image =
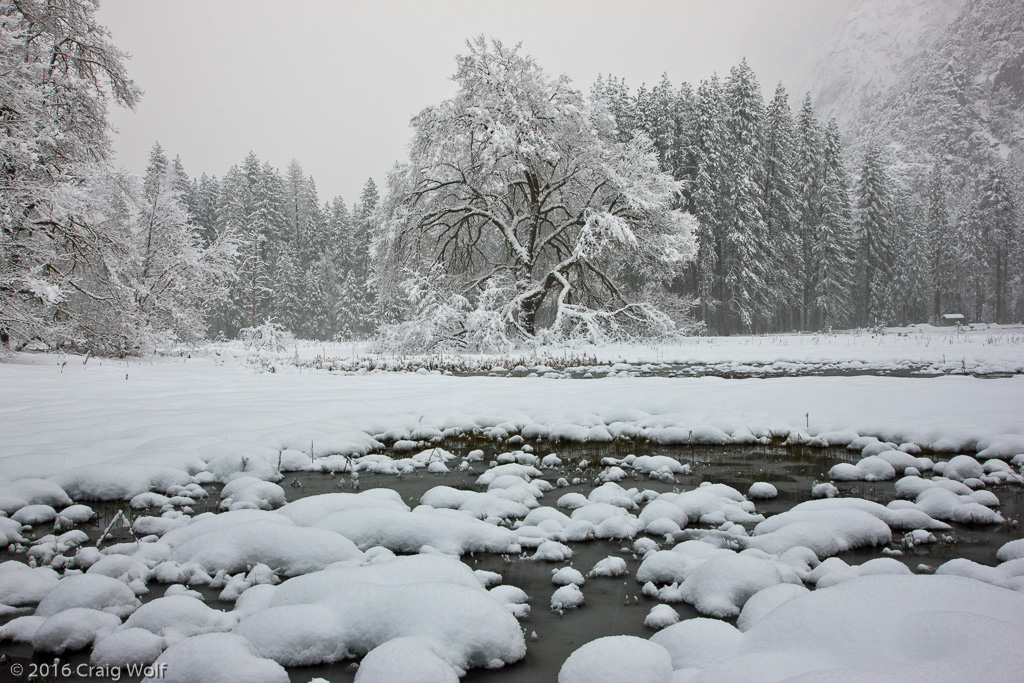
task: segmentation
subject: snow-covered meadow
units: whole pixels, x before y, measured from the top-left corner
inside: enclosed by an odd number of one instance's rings
[[[977,325],[958,327],[938,327],[922,324],[907,327],[820,333],[797,333],[751,336],[698,336],[681,338],[673,342],[644,345],[592,345],[578,343],[564,346],[518,349],[502,354],[460,353],[379,353],[375,343],[306,342],[299,340],[278,341],[275,348],[234,341],[209,344],[206,352],[217,358],[238,358],[267,367],[283,363],[304,367],[349,372],[376,370],[405,371],[440,369],[460,374],[544,374],[554,377],[602,376],[621,372],[675,376],[765,377],[816,374],[892,374],[927,376],[950,374],[999,375],[1024,373],[1024,325]]]
[[[510,355],[448,359],[376,357],[359,348],[297,343],[285,351],[247,352],[233,344],[143,361],[17,353],[0,366],[0,546],[0,648],[15,664],[38,667],[56,654],[77,666],[165,665],[161,680],[360,681],[523,679],[573,681],[803,680],[873,678],[1013,680],[1024,668],[1018,645],[1024,635],[1024,549],[1019,522],[1024,451],[1024,349],[1018,327],[963,331],[922,329],[850,334],[696,339],[670,347],[554,350]],[[704,377],[666,376],[659,363],[684,376],[685,363],[757,368],[785,362],[797,376],[837,365],[820,376],[757,377],[742,370]],[[941,363],[939,378],[883,375]],[[575,354],[593,380],[549,361]],[[344,358],[380,362],[379,368],[341,365]]]

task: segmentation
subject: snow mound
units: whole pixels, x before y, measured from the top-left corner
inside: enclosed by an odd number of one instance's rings
[[[224,529],[245,522],[257,521],[290,524],[291,520],[278,512],[272,512],[257,510],[235,510],[217,514],[207,513],[195,517],[190,520],[186,519],[184,524],[166,531],[159,540],[173,548],[201,535]]]
[[[374,683],[385,681],[392,683],[422,683],[428,681],[435,683],[457,683],[459,679],[458,673],[446,659],[436,651],[429,641],[412,637],[402,637],[393,639],[378,646],[369,652],[361,662],[354,679],[355,683]]]
[[[970,578],[994,585],[1011,589],[1024,588],[1024,583],[1020,582],[1020,577],[1024,575],[1024,560],[1013,560],[994,567],[980,564],[965,558],[955,558],[940,565],[936,570],[936,575],[954,575]]]
[[[830,558],[811,571],[806,577],[809,582],[815,583],[818,589],[825,588],[863,576],[890,574],[911,574],[910,570],[906,565],[891,557],[874,558],[859,565],[850,565],[839,558]]]
[[[966,455],[957,455],[947,462],[942,471],[942,475],[947,478],[956,481],[962,481],[973,478],[981,478],[984,474],[984,470],[982,465],[973,457]]]
[[[733,551],[699,540],[689,540],[678,544],[670,550],[657,550],[646,555],[637,571],[636,580],[640,583],[652,582],[658,584],[681,583],[693,568],[712,558],[733,555]]]
[[[445,553],[460,555],[473,552],[519,553],[518,536],[512,531],[492,525],[460,512],[427,510],[407,512],[383,508],[363,508],[334,513],[316,523],[314,528],[330,530],[351,540],[359,548],[365,549],[375,546],[383,546],[395,552],[415,553],[426,545]]]
[[[241,620],[235,631],[250,640],[260,654],[288,664],[307,664],[332,661],[365,653],[397,637],[415,637],[430,641],[458,671],[475,667],[493,667],[517,661],[525,655],[525,643],[516,618],[478,583],[475,588],[445,583],[422,582],[387,585],[351,581],[336,585],[331,593],[321,594],[315,603],[305,602],[309,595],[283,593],[273,596],[271,604],[250,614]],[[278,590],[267,586],[263,593]]]
[[[172,644],[194,635],[210,632],[227,631],[235,624],[236,618],[232,615],[211,608],[201,601],[185,594],[160,597],[143,605],[125,621],[124,629],[138,628],[166,638],[167,642]]]
[[[90,507],[80,504],[73,504],[62,509],[58,514],[58,523],[66,528],[66,526],[77,524],[83,524],[97,515]]]
[[[1019,539],[1006,543],[998,549],[996,556],[1001,563],[1024,558],[1024,539]]]
[[[83,649],[109,634],[121,625],[120,619],[115,615],[89,608],[76,607],[65,610],[46,619],[33,634],[31,644],[35,652],[51,652],[56,654]]]
[[[660,495],[655,501],[667,501],[676,505],[685,515],[690,522],[698,521],[702,523],[718,525],[725,521],[741,524],[761,522],[765,517],[756,513],[754,504],[746,499],[733,488],[721,485],[712,485],[677,494],[669,493]]]
[[[25,606],[39,603],[57,585],[60,578],[56,571],[48,567],[29,568],[26,564],[14,561],[9,561],[0,565],[5,570],[0,573],[0,604],[11,606]]]
[[[234,683],[241,680],[250,683],[289,683],[289,677],[285,669],[278,663],[258,656],[252,645],[243,637],[229,633],[207,633],[186,639],[168,648],[153,664],[155,677],[143,679],[143,683],[194,683],[199,680],[208,683]]]
[[[329,606],[320,604],[295,604],[266,608],[241,621],[234,632],[247,638],[255,647],[259,654],[286,666],[306,666],[339,661],[356,654],[349,650],[348,638],[341,615]],[[271,633],[271,625],[275,631]]]
[[[184,542],[173,550],[172,559],[180,563],[198,563],[208,572],[223,570],[230,573],[245,571],[254,564],[263,563],[287,576],[292,576],[322,569],[332,563],[345,560],[358,560],[362,554],[349,538],[324,529],[271,522],[243,522],[202,534]]]
[[[896,475],[896,470],[890,463],[876,455],[870,455],[863,458],[854,465],[849,463],[839,463],[831,468],[828,475],[831,479],[838,481],[881,481],[894,479]]]
[[[7,640],[19,643],[31,643],[33,636],[40,626],[46,621],[45,617],[34,615],[16,617],[7,623],[0,627],[0,642]]]
[[[801,596],[810,591],[805,586],[798,584],[782,583],[764,589],[756,593],[747,600],[737,620],[737,628],[741,631],[747,631],[758,621],[778,606],[791,599]]]
[[[134,558],[126,555],[115,554],[104,556],[86,570],[86,575],[103,575],[129,583],[140,579],[143,583],[149,580],[152,572],[145,564]]]
[[[653,533],[652,529],[664,526],[666,522],[670,522],[676,526],[676,530],[686,527],[689,521],[685,512],[677,505],[667,500],[655,499],[645,506],[638,516],[648,532]]]
[[[749,597],[761,590],[784,582],[795,583],[800,581],[791,570],[785,571],[785,566],[745,554],[730,553],[707,561],[689,573],[680,587],[680,594],[686,602],[693,605],[700,613],[718,618],[736,617]]]
[[[584,602],[584,596],[578,585],[570,584],[561,587],[554,591],[551,600],[551,609],[556,610],[572,609],[580,607]]]
[[[644,620],[644,625],[653,629],[662,629],[678,622],[680,618],[678,613],[668,605],[660,604],[654,606],[647,615]]]
[[[25,478],[10,482],[0,483],[0,509],[10,516],[23,507],[35,504],[47,505],[56,508],[71,505],[73,501],[69,497],[63,488],[51,481],[34,478]]]
[[[637,457],[630,465],[635,470],[646,474],[650,474],[661,471],[666,471],[672,474],[680,474],[684,475],[690,473],[690,466],[668,456],[649,456],[645,455]]]
[[[811,494],[813,499],[832,498],[838,495],[839,491],[834,485],[828,482],[815,484],[812,488]]]
[[[32,525],[49,523],[55,520],[57,516],[56,511],[51,506],[42,504],[33,504],[24,506],[11,515],[11,519],[23,525]]]
[[[480,519],[495,517],[507,519],[521,517],[525,517],[530,511],[528,506],[516,500],[511,500],[504,496],[489,492],[478,492],[464,491],[445,486],[439,486],[426,491],[420,499],[420,503],[436,508],[443,508],[460,510]]]
[[[254,477],[244,475],[232,479],[224,487],[221,492],[222,502],[222,509],[256,509],[267,510],[283,506],[286,502],[285,491],[277,484]]]
[[[552,583],[558,586],[573,585],[582,586],[585,582],[583,574],[574,568],[570,567],[564,567],[552,570]]]
[[[742,633],[735,627],[719,620],[704,618],[692,618],[677,623],[651,636],[651,642],[662,646],[669,652],[673,669],[690,669],[703,668],[734,655],[739,645]]]
[[[149,631],[138,628],[117,629],[105,637],[97,639],[89,660],[93,666],[109,668],[130,665],[148,665],[157,659],[166,647],[166,642],[164,638]]]
[[[976,456],[980,459],[985,459],[996,458],[1003,460],[1009,460],[1020,454],[1024,454],[1024,435],[1010,434],[1005,434],[996,436],[985,438],[978,442],[979,451]]]
[[[1018,646],[1024,636],[1024,595],[962,577],[897,575],[860,577],[829,588],[816,590],[789,600],[767,613],[743,634],[734,657],[707,666],[700,673],[700,680],[775,681],[806,675],[801,680],[895,680],[1013,680],[1019,677],[1024,658]]]
[[[778,491],[775,486],[767,482],[756,482],[750,486],[748,493],[749,498],[754,499],[771,499],[778,496]]]
[[[830,498],[803,502],[793,507],[790,511],[804,512],[809,511],[819,511],[839,509],[856,509],[874,516],[893,529],[908,530],[918,529],[941,530],[949,530],[949,525],[930,517],[921,511],[910,508],[887,506],[861,498]]]
[[[538,546],[535,552],[530,558],[530,560],[556,562],[560,562],[572,557],[573,551],[567,546],[556,541],[545,541]]]
[[[4,547],[13,543],[23,543],[27,541],[21,533],[22,529],[22,524],[6,517],[0,517],[0,547]]]
[[[391,489],[369,489],[358,493],[329,493],[305,497],[279,508],[276,512],[289,518],[299,525],[309,526],[332,513],[367,507],[378,508],[387,508],[406,512],[410,508],[404,503],[399,494]]]
[[[917,457],[903,450],[898,450],[888,449],[875,454],[881,459],[889,463],[898,472],[904,472],[912,467],[920,471],[932,469],[933,464],[931,460],[921,457]]]
[[[49,480],[59,486],[72,498],[77,501],[90,500],[129,500],[139,494],[153,490],[163,491],[173,485],[185,486],[192,482],[191,473],[182,470],[158,465],[127,463],[87,465],[63,471],[50,477]]]
[[[475,573],[465,564],[456,558],[443,555],[411,555],[394,557],[361,565],[339,564],[323,570],[288,579],[276,586],[264,586],[244,593],[236,603],[236,612],[245,615],[270,606],[317,603],[323,596],[343,590],[350,584],[373,584],[383,586],[391,586],[429,581],[478,589],[483,588]]]
[[[141,604],[132,590],[124,583],[116,579],[105,576],[84,574],[71,576],[61,579],[39,604],[35,611],[36,616],[49,617],[70,608],[83,607],[102,611],[121,617],[126,617],[137,609]]]
[[[483,487],[489,486],[496,479],[502,476],[509,475],[517,477],[529,482],[534,478],[543,477],[543,473],[535,467],[516,463],[508,463],[495,466],[479,476],[475,482],[476,486]]]
[[[855,508],[836,507],[835,509],[801,510],[795,508],[769,518],[755,527],[751,538],[747,542],[749,546],[771,554],[779,555],[792,548],[800,546],[808,548],[820,559],[855,548],[889,544],[893,540],[889,526],[875,516]],[[824,499],[816,502],[832,502],[844,499]]]
[[[585,644],[573,652],[561,667],[558,676],[558,683],[621,683],[625,681],[642,681],[646,683],[670,683],[673,673],[672,660],[667,650],[655,642],[632,636],[610,636],[597,639]]]
[[[597,562],[591,570],[587,574],[588,577],[612,577],[621,576],[627,574],[628,570],[626,562],[623,558],[614,556],[609,556]]]
[[[915,504],[918,509],[936,519],[947,520],[963,524],[996,524],[1001,523],[1005,520],[1001,514],[975,501],[972,494],[964,495],[959,495],[943,487],[931,487],[921,492],[915,499]]]

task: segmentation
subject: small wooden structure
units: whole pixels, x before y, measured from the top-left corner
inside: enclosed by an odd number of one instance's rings
[[[966,320],[964,314],[954,313],[949,313],[940,315],[940,324],[943,326],[953,326],[965,324]]]

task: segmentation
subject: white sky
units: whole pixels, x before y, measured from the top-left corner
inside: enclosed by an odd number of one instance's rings
[[[716,71],[723,75],[745,55],[769,94],[782,78],[796,107],[811,61],[823,48],[821,37],[852,0],[301,0],[103,0],[98,19],[112,30],[115,44],[132,55],[128,71],[146,93],[136,112],[113,108],[117,164],[142,173],[152,144],[158,140],[170,155],[179,154],[189,175],[221,175],[250,151],[282,170],[294,157],[316,180],[321,201],[339,195],[352,204],[369,176],[383,189],[387,169],[405,157],[410,117],[423,108],[453,95],[454,55],[465,51],[465,40],[481,33],[509,44],[518,43],[550,73],[567,73],[584,93],[600,73],[625,77],[630,87],[656,83],[665,71],[675,85],[685,80],[695,85]]]

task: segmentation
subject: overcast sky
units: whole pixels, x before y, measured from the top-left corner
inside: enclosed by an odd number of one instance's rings
[[[409,0],[103,0],[98,19],[112,30],[115,44],[132,55],[128,71],[146,93],[136,111],[112,110],[117,164],[142,173],[151,145],[158,140],[170,155],[179,154],[190,176],[206,173],[219,176],[251,151],[281,170],[294,158],[315,178],[322,201],[338,195],[355,202],[368,176],[383,184],[388,168],[405,157],[411,115],[453,94],[454,55],[464,52],[466,39],[481,33],[512,45],[517,42],[550,73],[567,73],[584,93],[600,73],[625,77],[630,87],[656,83],[664,71],[675,84],[686,81],[696,84],[716,71],[723,75],[745,55],[769,93],[780,78],[790,87],[792,103],[798,103],[810,63],[823,48],[822,37],[851,0]]]

